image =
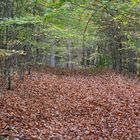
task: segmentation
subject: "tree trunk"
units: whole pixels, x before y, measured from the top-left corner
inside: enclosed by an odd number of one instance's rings
[[[71,54],[72,46],[72,41],[68,39],[67,40],[67,49],[68,51],[67,60],[68,58],[67,62],[67,66],[68,68],[72,68],[73,64],[72,66],[72,52]]]
[[[55,67],[56,63],[55,58],[55,50],[56,46],[54,45],[52,45],[51,50],[50,59],[50,63],[52,67]]]

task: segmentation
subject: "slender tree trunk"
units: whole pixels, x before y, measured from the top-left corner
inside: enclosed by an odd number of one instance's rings
[[[72,52],[71,54],[72,46],[72,41],[68,39],[67,40],[67,45],[68,55],[67,59],[68,58],[67,66],[68,68],[72,68],[73,64],[72,66]]]
[[[56,62],[55,59],[56,61],[55,56],[55,50],[56,46],[54,45],[52,45],[51,50],[50,59],[50,63],[52,67],[55,67],[56,66]]]

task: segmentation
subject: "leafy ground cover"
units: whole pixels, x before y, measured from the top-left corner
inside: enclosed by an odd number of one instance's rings
[[[0,104],[0,139],[23,140],[85,140],[140,140],[140,83],[138,79],[133,80],[110,70],[108,70],[93,76],[84,73],[74,75],[75,71],[70,75],[46,72],[39,72],[41,73],[34,72],[31,80],[26,77],[24,81],[18,81],[16,77],[14,77],[13,90],[10,91],[4,90],[4,95],[5,96],[1,95]]]

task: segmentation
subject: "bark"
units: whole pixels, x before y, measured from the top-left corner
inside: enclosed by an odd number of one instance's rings
[[[50,65],[53,67],[57,66],[56,65],[56,60],[55,56],[56,52],[55,53],[56,46],[54,45],[52,45],[50,52]]]
[[[72,62],[72,52],[71,54],[72,46],[72,41],[69,39],[67,39],[67,47],[68,53],[67,60],[68,58],[67,62],[67,66],[68,68],[72,68],[73,67]]]

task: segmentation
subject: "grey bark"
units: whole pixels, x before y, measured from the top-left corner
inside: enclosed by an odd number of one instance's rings
[[[67,39],[66,43],[67,41],[67,52],[68,50],[67,59],[68,59],[67,62],[67,67],[70,68],[73,66],[72,63],[72,51],[71,53],[72,47],[72,41],[68,39]]]
[[[56,63],[55,58],[55,52],[56,46],[54,45],[52,45],[50,52],[50,65],[53,67],[55,67]]]

